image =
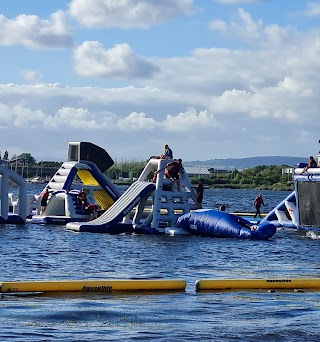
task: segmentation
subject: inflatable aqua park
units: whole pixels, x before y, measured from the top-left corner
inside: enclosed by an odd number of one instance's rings
[[[254,224],[251,222],[238,216],[223,211],[200,209],[183,215],[178,218],[178,225],[192,234],[204,236],[223,238],[234,238],[258,240],[269,240],[276,232],[276,226],[271,223],[267,222],[260,224]]]
[[[171,235],[192,234],[213,237],[234,238],[258,240],[268,240],[275,234],[277,227],[301,229],[320,229],[320,213],[319,209],[320,195],[320,167],[305,168],[306,164],[298,164],[294,171],[294,190],[257,224],[242,216],[212,209],[197,210],[196,193],[183,167],[179,181],[168,178],[164,171],[167,166],[175,160],[166,160],[155,158],[150,159],[137,180],[122,194],[117,187],[105,174],[106,170],[114,164],[113,160],[103,148],[88,142],[69,142],[67,159],[57,171],[42,191],[49,190],[49,195],[46,210],[41,212],[41,195],[28,195],[26,181],[15,172],[0,164],[0,224],[17,223],[25,223],[27,219],[36,224],[63,224],[68,229],[79,232],[106,233],[165,234]],[[97,219],[90,215],[85,207],[79,204],[80,189],[86,192],[87,207],[97,206],[99,213]],[[19,193],[9,194],[9,181],[13,181],[18,185]]]

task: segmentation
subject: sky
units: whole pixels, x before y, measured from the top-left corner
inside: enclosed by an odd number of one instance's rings
[[[175,157],[186,161],[263,156],[301,156],[306,158],[319,153],[320,73],[320,1],[287,0],[29,0],[1,1],[0,14],[0,145],[1,156],[8,150],[9,156],[30,153],[39,162],[43,160],[66,161],[69,141],[88,141],[106,149],[114,160],[147,160],[152,155],[162,154],[165,143],[171,147]]]

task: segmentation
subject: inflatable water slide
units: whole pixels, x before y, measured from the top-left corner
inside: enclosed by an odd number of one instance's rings
[[[118,225],[119,222],[140,202],[148,197],[151,192],[155,190],[155,185],[152,183],[137,181],[130,186],[127,190],[108,210],[95,220],[84,222],[73,222],[67,223],[66,228],[74,231],[98,233],[114,233],[133,232],[134,230],[131,224],[125,225],[127,224]]]
[[[120,196],[119,190],[104,173],[114,163],[112,159],[106,151],[98,146],[88,142],[69,142],[68,155],[67,159],[58,170],[45,187],[50,193],[45,214],[32,216],[32,223],[42,223],[65,224],[72,221],[87,221],[89,216],[87,211],[77,202],[77,197],[81,190],[87,191],[87,200],[88,204],[97,204],[102,211],[109,209]]]

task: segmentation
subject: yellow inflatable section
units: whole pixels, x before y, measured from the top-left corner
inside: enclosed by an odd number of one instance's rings
[[[110,208],[114,203],[114,200],[110,197],[106,191],[102,190],[94,190],[93,192],[96,203],[99,204],[102,210],[106,210]],[[77,170],[77,175],[80,179],[84,185],[98,186],[100,185],[97,181],[93,176],[90,171],[86,170]]]
[[[206,290],[226,290],[249,289],[320,289],[320,278],[294,278],[292,279],[227,279],[217,279],[197,280],[195,284],[197,291]]]
[[[184,291],[186,287],[186,283],[184,280],[174,279],[158,279],[156,280],[79,280],[45,281],[27,281],[5,282],[0,283],[0,292],[3,293],[28,292],[66,292],[70,291],[95,292],[102,292],[106,293],[114,291],[129,291],[152,290],[168,290],[177,291],[179,290]]]

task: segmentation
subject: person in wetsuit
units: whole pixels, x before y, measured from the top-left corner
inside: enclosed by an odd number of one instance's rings
[[[259,214],[260,219],[261,217],[261,215],[260,208],[262,204],[265,205],[262,197],[262,196],[261,192],[255,199],[253,204],[254,208],[255,206],[256,212],[254,216],[254,220]]]

